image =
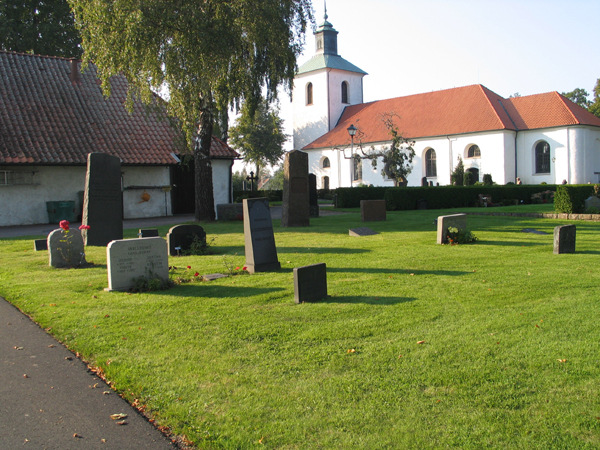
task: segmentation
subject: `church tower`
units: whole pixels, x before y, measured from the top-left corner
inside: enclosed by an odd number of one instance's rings
[[[363,103],[363,78],[367,73],[339,56],[337,48],[337,37],[338,33],[328,21],[327,11],[325,6],[324,22],[314,31],[315,41],[315,55],[299,68],[294,80],[292,102],[294,122],[293,141],[293,148],[299,150],[335,127],[345,107],[349,105]]]

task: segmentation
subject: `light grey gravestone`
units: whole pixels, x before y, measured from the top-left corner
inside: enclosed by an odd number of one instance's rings
[[[123,239],[123,203],[121,185],[121,171],[120,158],[102,153],[89,153],[88,158],[84,197],[84,203],[82,223],[91,227],[83,232],[85,244],[95,246],[106,246],[110,241]]]
[[[361,200],[360,203],[361,214],[361,218],[363,222],[376,221],[386,221],[386,204],[385,200]]]
[[[254,199],[244,199],[243,202],[246,265],[248,273],[275,271],[280,269],[275,243],[271,216],[267,198],[256,198]]]
[[[195,240],[198,240],[201,244],[206,244],[206,233],[201,226],[193,224],[185,224],[181,225],[177,225],[169,229],[167,236],[168,247],[170,256],[178,256],[183,255],[189,252]]]
[[[304,227],[310,225],[308,169],[308,154],[297,150],[293,150],[285,155],[284,168],[284,179],[283,198],[281,227]]]
[[[558,226],[554,228],[554,247],[553,252],[554,254],[571,253],[575,253],[576,235],[576,225],[565,225],[563,226]]]
[[[460,230],[466,230],[467,222],[467,215],[463,213],[458,214],[443,216],[439,216],[437,220],[437,244],[444,244],[448,243],[447,234],[448,236],[448,228],[452,227],[456,228]]]
[[[311,173],[308,177],[309,189],[309,213],[310,217],[319,217],[319,208],[317,186],[317,180],[316,175]]]
[[[71,268],[80,267],[86,264],[83,238],[79,230],[70,230],[56,229],[49,234],[47,240],[47,246],[49,253],[49,265],[58,268]]]
[[[368,236],[375,235],[379,234],[379,233],[367,227],[357,227],[359,228],[350,229],[349,232],[349,236],[359,237],[364,236]]]
[[[595,210],[600,211],[600,198],[595,196],[589,196],[585,201],[585,210]]]
[[[157,278],[165,282],[169,279],[168,267],[167,244],[163,238],[159,237],[145,238],[118,240],[113,241],[108,244],[107,249],[108,291],[127,291],[135,286],[136,279],[143,277],[148,279]]]
[[[294,298],[296,303],[309,302],[318,301],[327,298],[326,264],[322,263],[292,269],[293,270],[294,284]]]

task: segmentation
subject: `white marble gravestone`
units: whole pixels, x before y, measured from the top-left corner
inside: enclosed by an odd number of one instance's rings
[[[109,243],[107,247],[108,291],[126,291],[134,287],[136,279],[141,277],[152,278],[158,278],[166,282],[169,278],[168,267],[167,244],[163,238],[159,237],[116,240]]]

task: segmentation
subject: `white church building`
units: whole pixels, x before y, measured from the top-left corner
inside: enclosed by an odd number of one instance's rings
[[[322,189],[362,185],[393,186],[393,181],[382,175],[382,161],[374,168],[371,160],[354,157],[373,148],[377,150],[388,148],[392,137],[382,118],[391,115],[399,134],[414,141],[415,156],[408,179],[408,186],[420,186],[425,178],[429,184],[450,185],[452,173],[460,157],[475,181],[482,181],[484,174],[490,174],[494,182],[501,184],[520,181],[524,184],[596,183],[600,181],[600,119],[563,96],[555,92],[505,99],[482,85],[474,85],[421,94],[363,103],[363,78],[368,74],[337,54],[337,32],[328,21],[326,13],[324,21],[315,32],[316,54],[300,67],[294,81],[292,108],[294,117],[293,147],[309,153],[309,171],[317,176],[318,188]],[[355,137],[350,137],[349,130],[356,129]]]

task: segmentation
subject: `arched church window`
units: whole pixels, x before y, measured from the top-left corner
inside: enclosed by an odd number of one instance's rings
[[[468,149],[467,154],[467,158],[480,158],[481,156],[480,148],[476,145],[471,145]]]
[[[313,103],[313,87],[312,83],[309,82],[306,86],[306,105],[312,105]]]
[[[436,158],[436,154],[434,149],[430,148],[425,152],[425,159],[426,177],[437,177]]]
[[[322,168],[330,168],[330,162],[329,158],[325,157],[322,161]]]
[[[362,160],[359,155],[354,155],[353,160],[353,181],[357,181],[362,180]]]
[[[341,85],[341,99],[342,103],[349,103],[348,96],[348,82],[344,81],[343,81]]]
[[[541,141],[536,144],[535,149],[535,173],[550,173],[550,148],[549,144],[545,141]]]

